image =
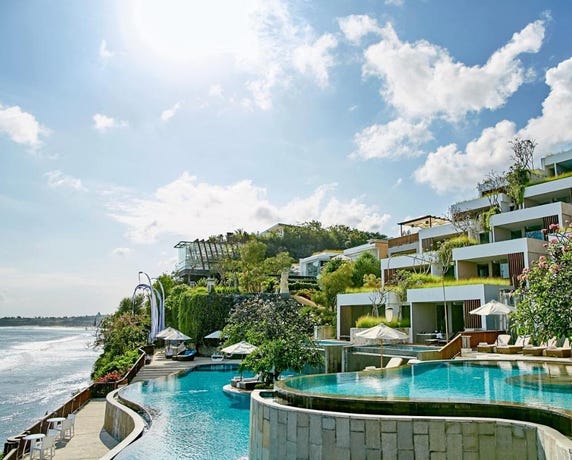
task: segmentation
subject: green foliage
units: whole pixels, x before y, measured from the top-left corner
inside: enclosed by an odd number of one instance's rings
[[[300,311],[300,314],[304,316],[308,316],[313,324],[320,326],[330,325],[335,326],[336,322],[336,312],[330,309],[325,308],[320,306],[312,307],[314,306],[303,306]]]
[[[553,233],[554,241],[549,243],[547,256],[541,256],[537,262],[533,263],[531,269],[524,269],[520,277],[520,286],[516,291],[517,298],[521,298],[517,304],[517,311],[511,316],[514,328],[518,334],[530,335],[534,343],[538,343],[546,341],[553,337],[572,337],[572,270],[572,243],[569,237],[562,233]]]
[[[534,140],[526,139],[521,139],[517,137],[510,142],[513,152],[512,158],[513,162],[505,176],[506,180],[508,184],[506,188],[507,193],[512,199],[515,204],[519,206],[524,202],[524,191],[530,179],[533,166],[533,156],[535,148],[537,144]]]
[[[365,252],[359,256],[357,260],[353,263],[353,270],[352,281],[354,286],[359,286],[364,284],[364,276],[373,274],[376,278],[381,276],[381,267],[380,262],[374,255],[369,252]]]
[[[337,271],[343,264],[348,263],[347,261],[341,258],[334,258],[325,263],[320,272],[321,277],[322,276]]]
[[[265,380],[269,382],[278,377],[282,371],[288,369],[299,370],[306,364],[316,365],[322,357],[315,348],[309,343],[308,338],[313,332],[314,323],[311,317],[307,312],[297,301],[276,296],[268,296],[256,295],[236,305],[232,310],[227,325],[224,329],[224,335],[228,337],[226,344],[231,344],[244,340],[259,347],[256,351],[248,356],[242,363],[242,367],[262,374]]]
[[[349,262],[345,262],[334,272],[324,274],[323,271],[318,281],[318,283],[321,289],[321,292],[317,293],[315,298],[319,304],[332,308],[336,305],[336,300],[337,294],[345,292],[346,289],[353,286],[353,264]]]
[[[165,301],[165,312],[166,326],[178,328],[179,322],[179,310],[181,303],[181,298],[184,293],[191,291],[192,288],[190,286],[183,284],[178,284],[172,287],[170,294],[167,297]]]
[[[470,238],[466,235],[462,235],[457,237],[452,238],[445,241],[441,244],[437,252],[437,256],[440,263],[442,264],[444,273],[445,273],[452,262],[452,253],[453,249],[458,248],[479,244],[476,240]]]
[[[348,227],[344,225],[337,225],[325,228],[317,221],[311,221],[297,225],[285,227],[283,235],[275,234],[263,237],[259,237],[267,244],[268,250],[268,254],[275,255],[281,252],[288,252],[293,258],[298,259],[306,257],[316,252],[328,249],[343,249],[364,244],[371,239],[383,239],[387,236],[376,232],[366,232]]]
[[[94,370],[91,377],[95,380],[98,380],[111,373],[116,373],[123,376],[136,362],[140,355],[137,349],[136,349],[125,352],[124,354],[117,356],[113,356],[109,354],[102,354],[96,361],[94,365]]]
[[[380,324],[384,324],[388,326],[393,328],[397,328],[410,327],[410,323],[409,318],[400,320],[393,320],[390,322],[386,321],[385,317],[381,316],[377,317],[369,315],[365,315],[358,318],[356,322],[356,328],[369,328],[374,327]]]
[[[493,206],[488,209],[488,210],[484,212],[479,216],[482,224],[483,229],[486,231],[490,231],[491,228],[490,223],[490,218],[494,215],[499,214],[501,211],[499,206]]]
[[[375,274],[367,274],[363,276],[363,286],[364,288],[373,289],[380,289],[381,287],[381,278],[376,276]]]
[[[226,295],[221,295],[215,292],[207,294],[206,290],[188,289],[180,295],[178,307],[178,329],[187,335],[191,337],[197,346],[203,343],[203,337],[214,331],[223,328],[234,301],[234,296]]]
[[[137,348],[147,344],[149,323],[149,317],[144,314],[140,314],[120,313],[119,311],[113,315],[106,317],[101,323],[96,336],[95,346],[102,346],[103,352],[94,364],[92,377],[99,378],[109,372],[116,371],[125,372],[136,360],[138,356]]]
[[[317,289],[318,285],[316,281],[312,282],[300,282],[297,281],[289,283],[289,289],[291,293],[296,293],[300,294],[301,295],[305,295],[300,293],[303,291],[313,291]]]

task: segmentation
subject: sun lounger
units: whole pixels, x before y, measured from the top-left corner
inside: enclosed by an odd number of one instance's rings
[[[547,347],[544,351],[544,355],[548,357],[556,357],[563,358],[570,357],[572,353],[572,349],[571,349],[569,340],[567,337],[561,347]]]
[[[193,361],[195,358],[196,354],[196,350],[185,350],[172,357],[173,360],[178,361]]]
[[[506,334],[499,334],[497,338],[494,343],[490,344],[486,342],[480,342],[477,346],[477,352],[490,353],[494,353],[497,346],[503,346],[508,345],[510,339],[510,335]]]
[[[519,336],[515,342],[515,344],[497,345],[495,352],[505,354],[515,354],[521,352],[526,344],[529,342],[530,338],[528,337],[523,337]]]
[[[394,357],[389,360],[390,361],[386,364],[385,368],[393,368],[398,367],[402,365],[404,360],[401,358]]]
[[[220,362],[224,360],[224,356],[222,353],[218,352],[214,352],[211,356],[211,361],[216,362]]]

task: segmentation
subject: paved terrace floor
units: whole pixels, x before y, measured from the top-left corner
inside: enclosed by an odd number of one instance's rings
[[[95,460],[101,458],[117,445],[118,441],[109,435],[103,428],[105,415],[105,399],[92,399],[76,413],[75,434],[68,442],[59,442],[56,447],[55,460]],[[140,381],[163,377],[180,372],[201,364],[214,364],[209,357],[196,357],[194,361],[174,361],[170,359],[166,359],[163,352],[157,352],[153,357],[151,363],[142,368],[132,382],[133,383]],[[225,360],[221,363],[239,364],[239,360]]]

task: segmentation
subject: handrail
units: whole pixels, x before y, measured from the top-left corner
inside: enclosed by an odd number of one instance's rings
[[[482,342],[491,343],[495,342],[499,334],[503,333],[503,331],[463,331],[458,333],[455,337],[439,350],[440,359],[450,359],[460,354],[462,347],[462,336],[470,336],[470,347],[473,348]]]

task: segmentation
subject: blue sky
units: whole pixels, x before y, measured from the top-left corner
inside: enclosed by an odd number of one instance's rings
[[[172,270],[176,257],[175,242],[238,230],[261,231],[277,222],[296,223],[316,219],[327,225],[342,224],[395,235],[400,220],[427,214],[444,215],[453,201],[474,197],[476,183],[491,170],[504,171],[510,163],[509,141],[516,135],[537,140],[537,157],[571,147],[572,137],[572,44],[570,30],[572,6],[563,1],[354,1],[164,1],[83,2],[71,1],[0,2],[0,287],[0,315],[71,315],[113,311],[122,297],[131,295],[140,269],[154,276]]]

